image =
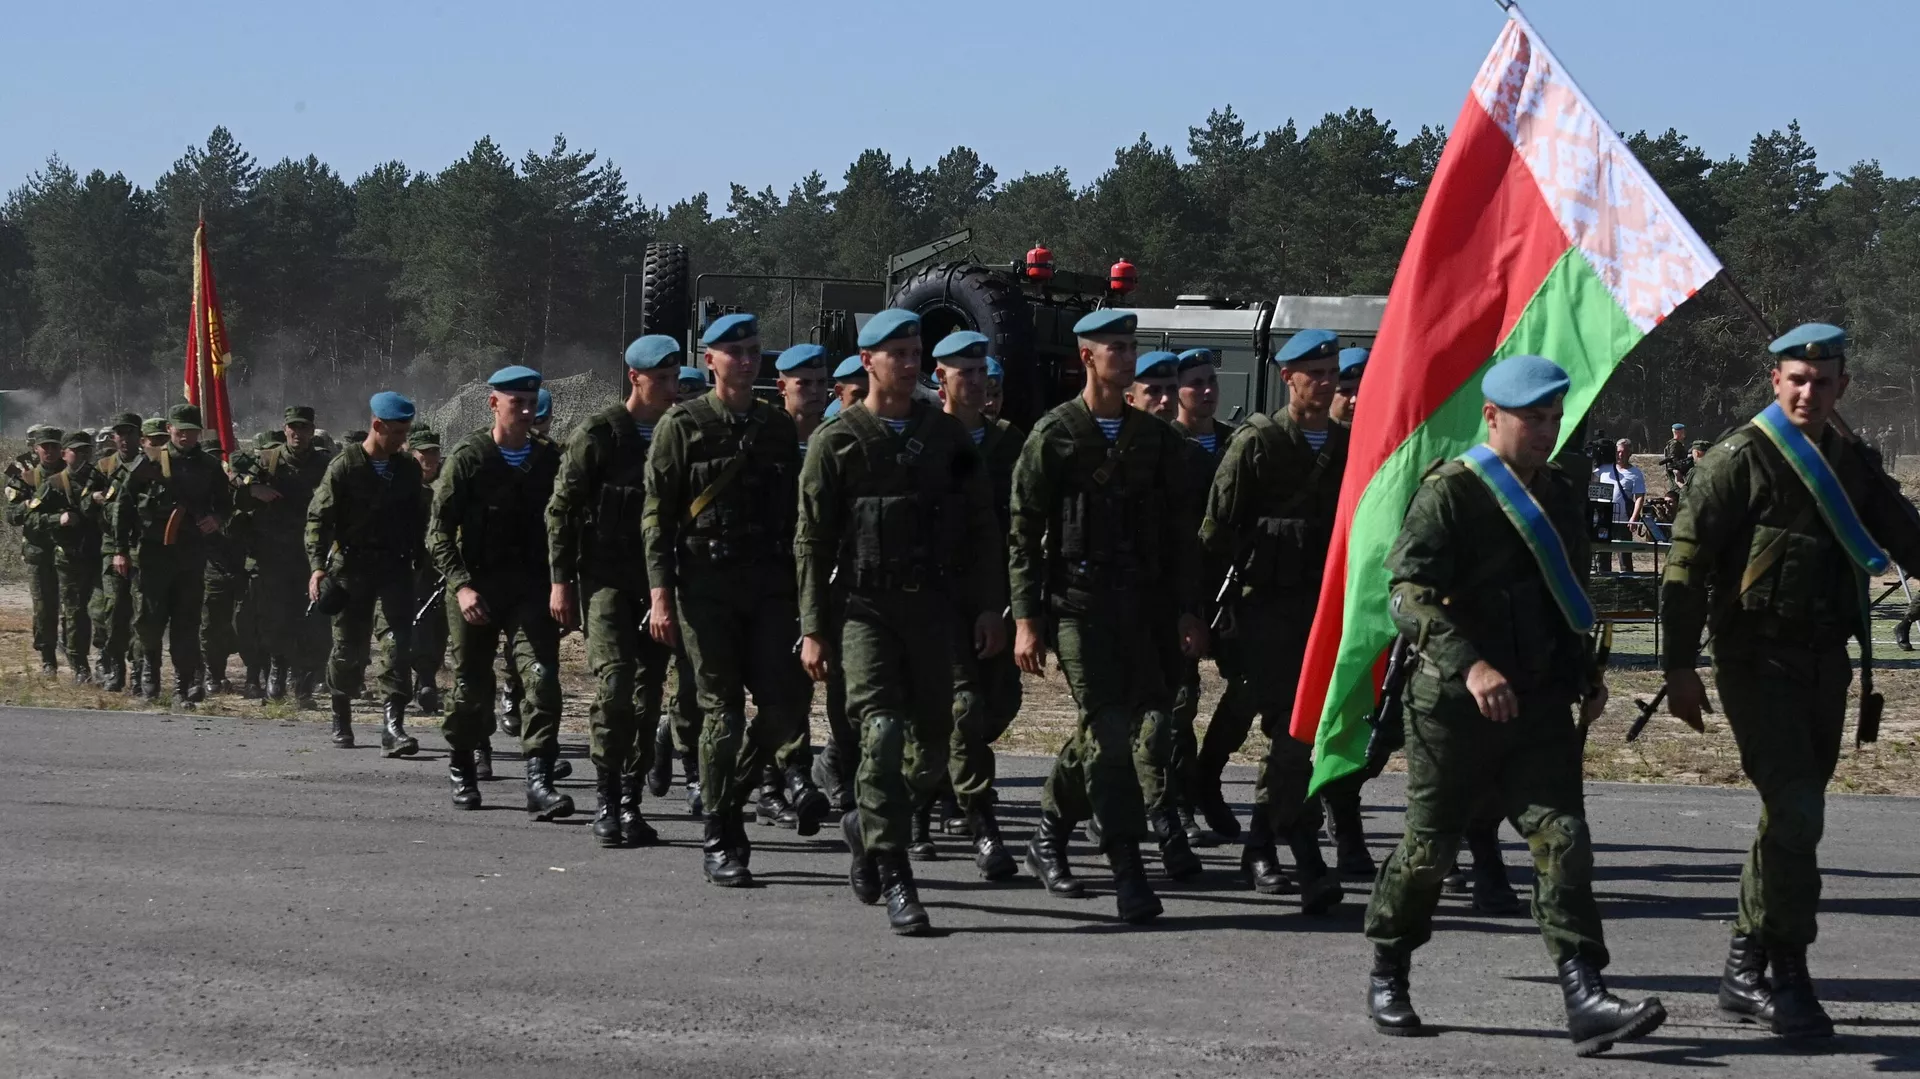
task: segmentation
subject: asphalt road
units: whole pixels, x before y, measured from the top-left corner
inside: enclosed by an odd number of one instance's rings
[[[1075,864],[1097,887],[1085,902],[1051,900],[1024,874],[1015,885],[979,883],[956,838],[920,875],[939,937],[899,940],[846,892],[842,846],[750,824],[759,888],[734,892],[705,885],[678,788],[652,815],[669,846],[599,851],[580,817],[535,825],[521,811],[518,761],[504,757],[482,813],[449,809],[440,752],[397,763],[371,749],[331,750],[316,723],[0,709],[7,779],[0,787],[0,1075],[97,1076],[739,1076],[1534,1075],[1711,1072],[1772,1076],[1920,1070],[1920,859],[1915,800],[1838,798],[1829,807],[1825,916],[1812,964],[1842,1033],[1830,1049],[1809,1055],[1716,1018],[1711,999],[1757,799],[1748,791],[1601,785],[1588,794],[1617,990],[1661,995],[1673,1018],[1652,1038],[1591,1062],[1571,1057],[1550,965],[1529,921],[1484,918],[1450,898],[1414,970],[1415,1001],[1437,1036],[1399,1041],[1374,1036],[1364,1018],[1360,897],[1324,921],[1238,887],[1231,847],[1206,851],[1211,870],[1196,886],[1162,886],[1167,916],[1144,931],[1119,926],[1093,851],[1076,844]],[[1025,838],[1044,761],[1005,761],[1010,834]],[[1369,829],[1378,855],[1398,837],[1398,784],[1369,787]],[[1509,836],[1507,859],[1524,885],[1523,849]],[[566,783],[585,810],[591,785]]]

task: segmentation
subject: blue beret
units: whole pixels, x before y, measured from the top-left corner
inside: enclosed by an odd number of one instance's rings
[[[489,377],[488,384],[492,389],[507,392],[532,392],[539,389],[542,377],[538,371],[522,365],[512,365],[498,370]]]
[[[921,321],[917,314],[898,308],[890,308],[875,315],[861,328],[857,341],[858,346],[863,349],[875,348],[888,341],[919,333]]]
[[[1283,364],[1336,356],[1339,350],[1338,335],[1326,330],[1309,329],[1300,331],[1291,337],[1274,358],[1274,362]]]
[[[825,367],[826,350],[823,345],[808,343],[790,347],[780,353],[775,365],[777,370],[784,372],[803,367]]]
[[[415,405],[410,399],[391,391],[383,391],[372,396],[369,402],[372,418],[387,422],[412,421],[415,416]]]
[[[1686,425],[1682,423],[1675,423],[1671,425],[1671,429],[1677,431],[1684,430]]]
[[[1566,371],[1552,361],[1539,356],[1521,355],[1499,361],[1484,375],[1481,385],[1483,397],[1496,406],[1507,409],[1527,408],[1545,404],[1565,394],[1572,383]]]
[[[748,340],[758,337],[757,316],[747,313],[737,313],[722,316],[714,320],[706,329],[699,340],[702,347]]]
[[[824,411],[823,419],[831,419],[839,415],[842,410],[842,405],[840,399],[836,398],[829,403]]]
[[[1087,313],[1074,324],[1073,333],[1080,337],[1107,335],[1132,335],[1137,327],[1137,316],[1133,311],[1124,309],[1104,308]]]
[[[1179,356],[1171,351],[1157,350],[1140,354],[1136,359],[1135,372],[1135,379],[1151,378],[1169,378],[1177,375]]]
[[[680,366],[678,377],[679,381],[697,381],[705,384],[705,375],[699,368],[691,366]]]
[[[676,339],[668,335],[652,334],[638,338],[627,347],[624,356],[625,363],[631,369],[639,371],[651,371],[670,365],[678,366],[684,358],[684,350]]]
[[[552,415],[553,398],[549,390],[543,387],[538,392],[536,401],[535,420],[546,419]]]
[[[1351,372],[1354,377],[1358,377],[1370,357],[1370,350],[1359,347],[1342,349],[1339,353],[1339,373],[1344,379]]]
[[[860,356],[856,354],[843,359],[836,367],[833,372],[833,378],[837,381],[843,381],[867,376]]]
[[[1846,347],[1846,334],[1840,327],[1824,323],[1805,323],[1776,339],[1769,345],[1769,351],[1778,356],[1807,360],[1827,360],[1844,358]]]
[[[1213,349],[1201,347],[1186,350],[1178,354],[1178,371],[1183,372],[1202,366],[1217,367],[1221,364],[1218,355]]]
[[[1002,381],[1004,377],[1004,367],[996,357],[988,356],[986,362],[987,378],[992,381]]]
[[[949,334],[934,346],[932,356],[937,360],[951,357],[976,358],[984,358],[991,341],[986,335],[973,331],[956,331]]]

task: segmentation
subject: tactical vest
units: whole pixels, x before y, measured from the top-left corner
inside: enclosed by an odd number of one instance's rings
[[[389,458],[389,476],[382,478],[372,467],[370,456],[362,449],[350,446],[340,452],[346,463],[335,502],[335,539],[347,564],[359,568],[375,562],[390,563],[413,552],[425,493],[419,481],[418,465],[402,453]]]
[[[1748,552],[1738,563],[1746,572],[1738,576],[1728,575],[1716,592],[1716,605],[1737,609],[1738,633],[1790,640],[1843,639],[1859,626],[1861,598],[1853,564],[1818,511],[1811,493],[1767,439],[1748,426],[1725,439],[1755,458],[1753,467],[1767,477],[1773,497],[1749,508],[1754,522]],[[1834,470],[1854,507],[1867,505],[1866,462],[1862,462],[1852,446],[1843,445],[1833,459]],[[1754,566],[1765,566],[1763,572],[1751,573]]]
[[[1247,559],[1242,574],[1243,585],[1256,592],[1281,593],[1319,589],[1330,546],[1345,451],[1342,433],[1329,426],[1327,445],[1317,453],[1303,476],[1287,466],[1288,459],[1300,456],[1286,429],[1265,413],[1255,413],[1249,420],[1247,437],[1259,439],[1266,459],[1254,493],[1257,503]]]
[[[683,522],[679,534],[682,550],[697,565],[723,565],[791,558],[796,517],[795,456],[793,446],[782,447],[768,429],[777,410],[758,400],[740,422],[725,414],[714,395],[708,394],[679,406],[696,424],[701,436],[690,443],[686,489],[690,509],[699,508],[691,519]],[[725,484],[714,487],[736,455],[744,455],[744,463]],[[712,491],[704,506],[694,504]]]
[[[1073,450],[1056,520],[1049,523],[1050,579],[1069,590],[1083,592],[1151,589],[1161,578],[1160,533],[1174,500],[1171,492],[1163,490],[1164,457],[1174,442],[1157,436],[1156,421],[1142,413],[1127,412],[1118,438],[1110,443],[1086,408],[1075,406],[1058,412],[1072,437]]]
[[[969,567],[971,551],[964,486],[979,466],[979,456],[962,448],[954,436],[956,426],[930,404],[915,401],[906,426],[898,435],[879,417],[861,407],[842,413],[842,422],[857,438],[860,462],[848,474],[848,519],[838,551],[838,582],[857,591],[916,591],[964,574]]]
[[[529,456],[520,468],[508,463],[494,442],[490,431],[482,430],[469,437],[462,447],[477,451],[481,464],[469,477],[465,514],[458,526],[462,559],[469,573],[479,580],[495,577],[547,577],[547,544],[544,515],[559,468],[559,455],[552,442],[535,435],[529,441]]]
[[[167,523],[174,510],[179,508],[188,518],[178,530],[174,544],[204,547],[205,537],[194,524],[194,519],[212,513],[214,476],[224,477],[218,465],[206,459],[204,450],[189,458],[170,447],[161,448],[158,455],[136,465],[135,469],[147,486],[135,497],[140,538],[158,544],[164,543]]]
[[[642,549],[642,523],[647,490],[645,476],[651,441],[644,437],[623,404],[609,409],[594,421],[606,423],[611,442],[611,452],[606,461],[597,496],[587,509],[590,516],[581,529],[579,562],[581,569],[600,581],[617,581],[644,573],[639,553]]]
[[[280,494],[280,498],[270,502],[261,502],[248,495],[247,507],[255,532],[262,544],[305,563],[304,540],[307,507],[333,456],[310,446],[303,459],[297,459],[282,445],[269,445],[259,450],[256,460],[255,482],[264,481]]]

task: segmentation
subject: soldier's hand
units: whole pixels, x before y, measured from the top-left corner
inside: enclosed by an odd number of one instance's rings
[[[470,625],[487,625],[490,621],[485,604],[477,591],[471,587],[462,587],[458,590],[457,599],[463,621]]]
[[[576,620],[577,611],[574,593],[570,583],[553,583],[550,590],[550,612],[553,619],[561,628],[563,632],[577,627]]]
[[[1181,654],[1187,658],[1198,659],[1206,655],[1208,647],[1208,633],[1206,625],[1194,614],[1182,614],[1179,619],[1178,626]]]
[[[1609,697],[1609,691],[1603,680],[1582,703],[1580,710],[1580,721],[1583,727],[1591,726],[1603,713]]]
[[[1712,711],[1707,704],[1706,691],[1697,671],[1692,668],[1682,668],[1666,672],[1668,712],[1697,732],[1704,733],[1703,711]]]
[[[1016,664],[1022,672],[1042,677],[1045,672],[1045,647],[1037,618],[1016,619],[1014,654]]]
[[[996,612],[982,612],[977,618],[974,628],[973,641],[977,658],[986,659],[998,655],[1006,646],[1005,619]]]
[[[1467,673],[1466,685],[1483,715],[1493,722],[1504,723],[1516,717],[1519,711],[1517,695],[1503,675],[1482,659],[1474,663]]]
[[[307,593],[311,603],[317,603],[321,586],[325,578],[324,571],[315,571],[311,573]]]
[[[59,519],[59,524],[62,528],[71,525],[71,512],[63,511]]]
[[[266,484],[256,483],[247,487],[254,498],[264,503],[270,503],[282,497],[279,492]]]
[[[215,533],[220,528],[218,520],[211,516],[203,516],[197,519],[196,526],[203,535]]]
[[[679,648],[679,636],[674,614],[670,590],[663,588],[653,588],[651,592],[652,605],[649,620],[649,633],[656,642],[669,647]]]
[[[832,657],[832,648],[827,642],[815,635],[806,635],[801,638],[800,649],[800,664],[814,682],[826,682],[831,669]]]
[[[115,573],[123,578],[130,576],[130,561],[127,555],[121,554],[115,554],[112,558],[112,567]]]

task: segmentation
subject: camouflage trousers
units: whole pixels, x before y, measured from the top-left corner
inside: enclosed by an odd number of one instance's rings
[[[1170,754],[1171,724],[1168,715],[1171,700],[1150,615],[1154,607],[1141,593],[1116,591],[1103,594],[1086,608],[1060,612],[1050,622],[1051,643],[1078,709],[1078,728],[1062,747],[1042,791],[1042,812],[1072,824],[1096,818],[1107,842],[1137,842],[1146,837],[1145,800],[1139,778]]]

